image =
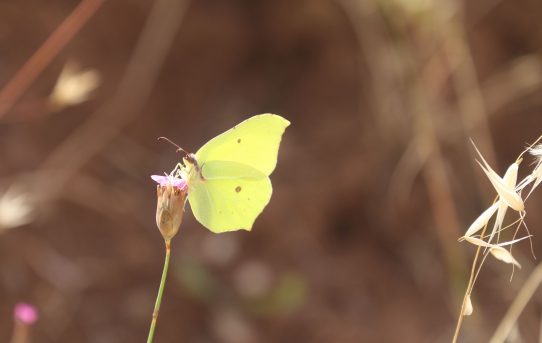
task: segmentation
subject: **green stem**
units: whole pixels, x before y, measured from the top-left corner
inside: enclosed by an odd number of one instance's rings
[[[153,341],[154,333],[158,316],[161,303],[162,299],[163,292],[166,280],[169,263],[170,255],[170,242],[168,239],[165,243],[166,252],[164,265],[158,293],[155,304],[150,328],[149,333],[147,340],[147,343],[152,343]]]

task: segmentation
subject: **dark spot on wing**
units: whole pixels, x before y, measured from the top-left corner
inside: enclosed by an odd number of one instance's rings
[[[241,143],[241,139],[239,137],[237,140],[237,143]]]
[[[235,190],[238,194],[241,190],[242,189],[241,186],[237,186],[235,189]]]

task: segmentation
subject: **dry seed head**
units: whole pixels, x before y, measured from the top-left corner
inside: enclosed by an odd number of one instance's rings
[[[524,205],[523,201],[519,195],[514,188],[510,188],[488,165],[485,166],[478,162],[481,167],[488,178],[497,192],[501,200],[503,200],[508,206],[517,211],[520,212],[524,211]]]
[[[539,144],[529,149],[529,153],[535,157],[539,160],[542,160],[542,144]]]
[[[519,164],[517,163],[512,163],[507,170],[503,178],[504,183],[509,187],[513,189],[515,188],[517,181],[517,177],[519,168]]]
[[[508,186],[506,182],[492,169],[476,146],[473,141],[472,143],[473,145],[483,163],[477,161],[480,166],[490,181],[497,192],[500,198],[510,206],[510,207],[519,212],[524,211],[524,205],[523,201],[519,195],[515,190],[515,187]],[[517,166],[512,165],[509,169],[512,168],[514,169],[518,167],[517,163],[513,163]],[[517,170],[516,173],[517,176]]]
[[[521,268],[521,266],[508,250],[505,249],[501,246],[510,245],[525,239],[532,236],[527,236],[521,238],[497,244],[491,244],[480,239],[472,237],[465,237],[465,240],[477,246],[489,248],[492,255],[497,259],[506,263],[513,264],[519,268]]]
[[[485,241],[481,239],[473,237],[464,237],[465,240],[470,243],[481,247],[485,247],[489,248],[500,247],[508,245],[511,245],[518,242],[531,237],[530,235],[517,239],[496,244],[492,244]]]
[[[534,181],[534,183],[529,192],[527,198],[534,190],[534,189],[538,187],[542,181],[542,144],[539,144],[534,147],[528,150],[536,159],[536,165],[530,175],[526,178],[526,182],[521,186],[525,187],[530,183]]]
[[[187,187],[179,187],[170,182],[163,184],[159,184],[157,187],[157,202],[156,219],[157,225],[164,239],[167,241],[171,240],[177,233],[181,225],[184,213],[184,206],[187,194]]]
[[[469,293],[467,296],[466,294],[466,301],[464,309],[462,314],[465,316],[470,316],[473,312],[473,307],[470,295]]]
[[[465,237],[469,237],[471,236],[483,228],[488,222],[498,208],[500,203],[496,202],[482,213],[470,226],[465,234]]]
[[[492,241],[495,234],[501,231],[506,214],[508,206],[504,201],[500,200],[497,203],[499,204],[496,217],[493,228],[489,237],[488,242]],[[498,238],[497,241],[498,243]]]
[[[521,268],[521,266],[519,263],[512,255],[509,251],[502,247],[494,247],[489,250],[492,255],[499,260],[500,260],[506,263],[513,264],[519,268]]]
[[[499,199],[499,205],[494,225],[489,238],[488,242],[492,241],[495,234],[501,230],[508,206],[503,200]],[[516,187],[519,165],[516,163],[511,164],[503,177],[503,180],[506,185],[512,189]]]

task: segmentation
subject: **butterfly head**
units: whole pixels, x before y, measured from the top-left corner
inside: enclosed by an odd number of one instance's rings
[[[185,157],[183,159],[185,165],[192,165],[190,166],[197,168],[195,169],[200,169],[199,166],[198,162],[196,158],[195,154],[191,153],[185,153]]]
[[[199,164],[194,153],[187,153],[183,159],[183,163],[185,167],[185,174],[187,177],[187,179],[192,181],[197,179],[200,180],[204,180],[204,178],[202,174],[202,165]]]

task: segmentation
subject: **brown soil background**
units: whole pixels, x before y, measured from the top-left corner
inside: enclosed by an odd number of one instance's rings
[[[37,200],[31,223],[0,231],[0,341],[8,343],[12,328],[12,307],[21,300],[36,304],[41,316],[33,331],[33,342],[144,342],[163,263],[163,244],[155,223],[155,185],[148,176],[170,171],[179,159],[171,146],[156,142],[157,136],[166,136],[192,152],[211,138],[251,115],[268,112],[281,114],[292,122],[284,136],[273,180],[274,196],[252,231],[213,235],[195,221],[188,208],[180,233],[173,241],[170,272],[154,342],[450,342],[475,248],[456,240],[471,222],[491,202],[494,192],[475,163],[469,138],[475,140],[501,174],[527,144],[542,134],[542,8],[540,0],[455,2],[449,1],[350,0],[190,1],[149,95],[133,112],[125,102],[106,116],[96,112],[115,97],[153,2],[108,0],[26,91],[21,99],[0,120],[0,190],[16,184]],[[1,0],[0,5],[0,86],[5,84],[79,2],[71,0]],[[465,319],[462,342],[486,342],[536,263],[525,241],[514,249],[523,267],[509,283],[510,267],[488,258],[474,292],[474,315]],[[43,105],[63,65],[70,59],[101,72],[102,83],[90,101],[55,113]],[[524,342],[538,341],[542,299],[537,293],[519,320],[519,332]],[[542,256],[540,190],[527,203],[527,223],[533,234],[534,253]],[[528,170],[530,161],[524,161],[522,175]],[[417,158],[429,150],[426,160]]]

